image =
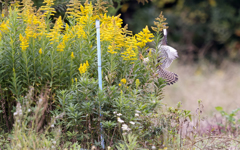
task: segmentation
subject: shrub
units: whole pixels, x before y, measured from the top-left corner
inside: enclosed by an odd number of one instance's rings
[[[1,17],[0,64],[0,82],[1,100],[3,104],[1,107],[4,113],[1,117],[5,119],[6,128],[11,129],[13,122],[13,118],[11,113],[19,98],[25,95],[30,85],[35,87],[34,95],[38,96],[43,86],[48,85],[50,89],[49,95],[51,103],[56,101],[56,90],[70,88],[73,84],[75,79],[79,76],[83,76],[97,79],[97,74],[95,20],[98,19],[101,21],[101,36],[102,60],[102,73],[104,82],[110,86],[119,84],[122,77],[127,79],[130,86],[137,78],[142,85],[149,82],[151,74],[138,57],[139,53],[144,53],[146,43],[154,40],[153,35],[149,30],[147,26],[138,34],[134,35],[125,27],[121,29],[122,21],[118,16],[113,17],[107,16],[105,8],[100,1],[95,6],[87,2],[83,5],[77,1],[71,1],[68,7],[67,15],[67,19],[70,25],[64,23],[60,16],[53,25],[49,19],[54,10],[51,6],[53,5],[52,1],[45,1],[46,6],[42,6],[38,11],[33,7],[33,3],[29,0],[24,0],[20,6],[18,0],[9,7],[9,15]],[[6,119],[7,115],[9,119]]]
[[[162,97],[162,89],[165,85],[163,80],[158,78],[155,74],[157,62],[155,55],[149,55],[150,63],[146,65],[142,63],[145,53],[146,48],[146,43],[154,40],[157,44],[161,38],[160,31],[165,28],[164,19],[162,14],[155,24],[157,27],[153,28],[156,32],[156,37],[151,33],[147,26],[139,33],[135,35],[128,31],[126,26],[122,28],[122,21],[119,16],[111,17],[106,14],[105,6],[100,1],[95,5],[87,2],[83,5],[77,1],[71,1],[68,7],[67,18],[69,25],[63,22],[61,16],[57,18],[55,24],[51,23],[50,16],[54,11],[52,7],[53,3],[51,0],[43,1],[46,5],[37,10],[32,5],[34,4],[29,0],[24,0],[21,6],[17,0],[9,8],[9,16],[1,16],[0,55],[0,81],[1,107],[2,113],[0,117],[4,121],[2,125],[5,130],[10,130],[13,126],[13,131],[16,135],[11,140],[11,144],[16,146],[19,142],[27,147],[41,148],[44,144],[40,142],[40,146],[34,147],[34,144],[27,146],[26,143],[32,143],[31,138],[26,137],[38,138],[42,142],[50,142],[46,139],[50,133],[45,133],[41,136],[37,137],[38,133],[44,130],[48,132],[46,128],[55,124],[62,128],[63,135],[58,137],[65,145],[65,140],[72,142],[80,141],[87,144],[82,144],[84,148],[89,148],[91,144],[98,146],[100,141],[100,135],[103,135],[107,145],[111,146],[115,145],[119,140],[123,140],[122,133],[126,134],[131,130],[135,133],[140,133],[143,135],[137,138],[146,139],[151,122],[143,115],[152,116]],[[103,91],[99,91],[97,79],[97,69],[95,21],[98,18],[101,22],[102,73],[104,86]],[[35,113],[30,115],[26,114],[25,118],[16,118],[14,122],[14,112],[19,113],[21,117],[24,112],[20,106],[25,110],[33,106]],[[41,91],[47,87],[48,91],[44,103],[38,98],[44,93]],[[30,86],[33,86],[32,97],[28,99],[24,97],[27,93]],[[63,116],[62,120],[55,120],[54,116]],[[32,126],[29,131],[24,130]],[[23,122],[18,125],[18,120]],[[51,128],[49,132],[55,131]],[[46,115],[51,112],[53,115]],[[131,125],[136,123],[135,127]]]

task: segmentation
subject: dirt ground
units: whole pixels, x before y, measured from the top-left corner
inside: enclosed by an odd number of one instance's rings
[[[229,113],[233,110],[240,107],[240,64],[231,63],[227,61],[221,64],[220,68],[216,69],[212,64],[204,62],[200,64],[181,64],[176,61],[167,69],[179,75],[179,81],[173,85],[164,88],[164,97],[163,102],[171,106],[175,107],[178,101],[182,101],[182,108],[193,111],[197,110],[198,104],[197,100],[202,100],[204,107],[204,114],[212,115],[216,113],[215,107],[218,106],[224,107],[222,108]]]

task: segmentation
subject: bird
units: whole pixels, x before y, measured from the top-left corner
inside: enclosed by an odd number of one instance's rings
[[[168,45],[167,44],[167,30],[165,29],[163,29],[163,38],[160,43],[159,43],[157,47],[158,49],[158,54],[157,61],[161,64],[157,66],[157,73],[158,77],[165,79],[167,85],[170,85],[176,83],[178,80],[178,75],[174,73],[167,70],[165,69],[168,68],[170,66],[174,59],[178,58],[178,54],[177,50],[172,47]],[[146,51],[149,52],[150,50],[154,53],[156,50],[152,48],[150,48]],[[145,63],[150,60],[147,58],[144,59]]]

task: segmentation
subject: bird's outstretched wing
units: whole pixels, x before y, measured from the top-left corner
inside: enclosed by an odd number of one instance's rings
[[[161,59],[161,64],[162,62],[161,66],[163,69],[168,68],[170,66],[174,59],[178,58],[178,55],[177,50],[167,45],[159,45],[158,47],[160,51],[159,52],[160,54],[159,55]]]

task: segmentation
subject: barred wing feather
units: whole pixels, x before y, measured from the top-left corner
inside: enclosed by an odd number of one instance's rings
[[[176,83],[178,80],[178,75],[172,72],[165,70],[160,66],[158,66],[158,68],[157,73],[159,77],[165,79],[167,84],[168,85]]]

